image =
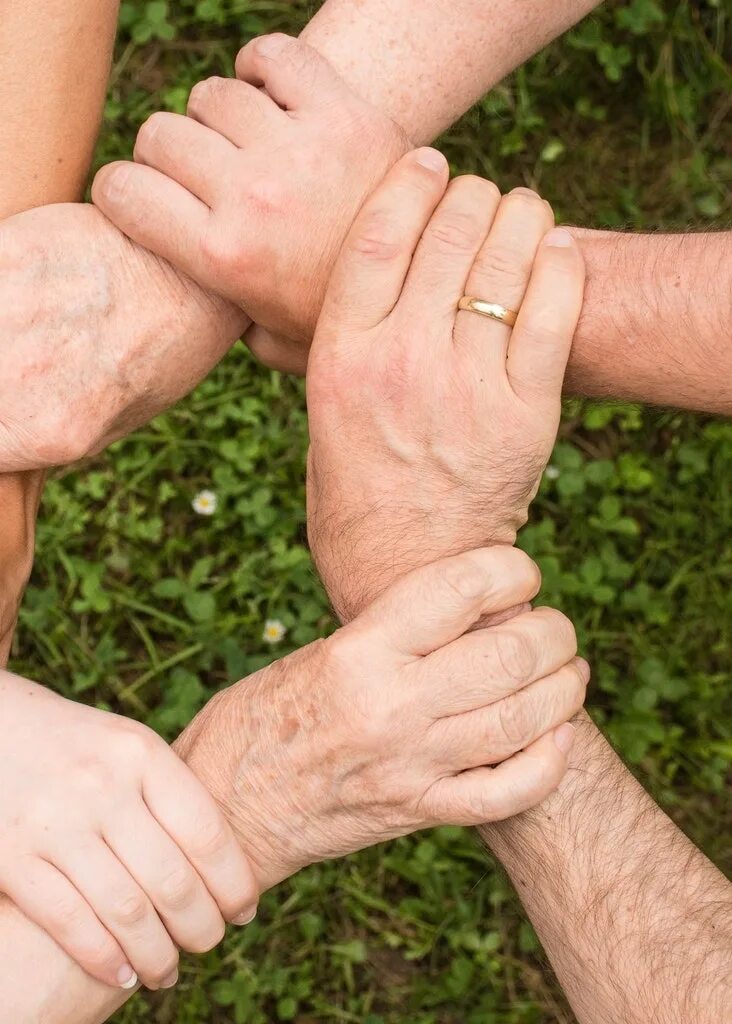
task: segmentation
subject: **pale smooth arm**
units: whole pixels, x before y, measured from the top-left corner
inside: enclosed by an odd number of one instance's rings
[[[482,827],[482,836],[506,868],[532,921],[580,1024],[650,1024],[663,1021],[690,1024],[719,1024],[732,1006],[732,885],[659,808],[629,772],[585,713],[576,718],[577,734],[569,771],[557,792],[539,807],[498,825]]]

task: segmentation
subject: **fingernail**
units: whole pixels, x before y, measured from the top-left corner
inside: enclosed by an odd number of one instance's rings
[[[446,159],[442,153],[435,149],[430,147],[425,147],[417,151],[416,156],[416,160],[420,165],[433,172],[438,172],[443,171],[446,165]]]
[[[557,747],[563,754],[567,754],[571,749],[573,745],[576,730],[571,723],[565,723],[554,731],[554,740]]]
[[[585,683],[588,683],[591,677],[591,671],[589,663],[583,658],[580,657],[576,659],[578,669]]]
[[[258,53],[267,57],[274,57],[283,51],[290,41],[290,37],[281,33],[278,33],[260,38],[255,44]]]
[[[179,975],[177,968],[160,983],[160,988],[164,989],[168,989],[173,987],[177,983]]]
[[[535,198],[540,198],[537,193],[533,190],[527,187],[520,186],[511,190],[510,194],[514,194],[525,195]]]
[[[125,990],[129,990],[135,987],[138,983],[138,978],[132,967],[128,964],[124,964],[119,970],[117,974],[117,981],[120,987]]]
[[[549,246],[558,247],[571,247],[574,243],[573,237],[570,232],[562,228],[554,228],[547,233],[544,238],[544,243]]]
[[[239,926],[249,925],[256,917],[257,913],[257,909],[256,906],[253,910],[244,912],[232,919],[232,924]]]

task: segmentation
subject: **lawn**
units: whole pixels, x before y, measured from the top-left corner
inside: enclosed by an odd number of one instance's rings
[[[13,666],[70,696],[139,718],[171,738],[218,688],[334,628],[305,544],[303,476],[307,437],[302,384],[261,368],[238,346],[208,380],[173,411],[78,470],[53,477],[42,508],[36,569],[25,602]],[[732,871],[732,690],[729,679],[732,660],[732,424],[668,411],[570,401],[551,466],[520,542],[544,568],[544,598],[572,615],[594,671],[590,708],[637,774],[667,810],[723,870]],[[231,932],[221,947],[203,958],[186,958],[175,991],[133,999],[116,1017],[117,1024],[259,1024],[272,1021],[425,1024],[530,1024],[573,1021],[511,888],[470,832],[442,828],[329,865],[313,866],[265,898],[257,924]],[[723,1],[633,0],[607,6],[487,96],[441,141],[455,172],[478,171],[505,188],[524,183],[540,189],[567,222],[640,230],[730,227],[731,205],[730,67],[722,59],[730,20]],[[261,0],[123,0],[122,23],[97,163],[129,154],[137,127],[153,109],[183,110],[191,84],[211,73],[231,73],[234,54],[245,39],[271,29],[299,30],[317,4]],[[214,515],[197,515],[191,501],[202,488],[216,492]],[[281,619],[288,633],[274,648],[263,641],[264,622]]]

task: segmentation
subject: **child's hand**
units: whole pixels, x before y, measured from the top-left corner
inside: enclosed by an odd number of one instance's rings
[[[139,979],[150,988],[169,987],[177,981],[178,946],[192,952],[204,952],[218,943],[224,934],[224,918],[241,924],[254,915],[258,896],[250,866],[216,803],[192,772],[154,732],[133,721],[68,701],[27,680],[2,672],[0,678],[0,887],[26,915],[48,932],[88,973],[109,985],[132,989]]]

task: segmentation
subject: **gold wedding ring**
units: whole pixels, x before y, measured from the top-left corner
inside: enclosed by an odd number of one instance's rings
[[[497,303],[485,301],[475,297],[466,295],[461,298],[458,305],[458,309],[470,311],[478,314],[498,321],[510,327],[516,323],[517,317],[517,312],[507,308]]]

